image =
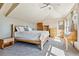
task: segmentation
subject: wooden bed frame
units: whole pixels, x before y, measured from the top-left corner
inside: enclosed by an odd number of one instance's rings
[[[14,34],[16,31],[16,25],[11,24],[13,25],[11,25],[12,31],[12,35],[10,36],[14,37],[15,41],[17,42],[17,41],[21,42],[25,42],[35,44],[40,46],[41,50],[43,50],[43,45],[44,45],[46,41],[48,41],[47,37],[48,38],[47,36],[44,40],[40,40],[40,38],[37,42],[37,40],[27,40],[29,39],[26,40],[16,39]]]

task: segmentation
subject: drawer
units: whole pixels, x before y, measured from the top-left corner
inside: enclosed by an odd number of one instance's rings
[[[3,44],[8,43],[14,41],[14,39],[12,38],[8,39],[5,39],[3,42],[5,43]]]

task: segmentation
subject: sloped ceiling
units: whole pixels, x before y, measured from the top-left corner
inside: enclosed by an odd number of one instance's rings
[[[57,3],[52,6],[51,5],[51,9],[50,11],[48,7],[46,7],[41,9],[40,7],[42,6],[42,3],[22,3],[24,4],[20,3],[7,17],[18,19],[30,22],[35,22],[44,20],[42,21],[47,20],[51,19],[49,20],[60,19],[62,17],[66,16],[74,5],[73,3],[59,3],[59,6],[55,6]],[[7,5],[7,6],[9,5],[8,9],[7,7],[6,8],[6,10],[4,7],[1,9],[1,13],[3,10],[4,12],[3,11],[4,14],[8,12],[6,11],[10,8],[11,4],[8,4]],[[5,7],[6,5],[4,5]],[[52,2],[52,4],[53,4],[53,3]]]
[[[48,7],[40,9],[42,8],[39,8],[43,5],[40,3],[25,3],[27,4],[22,3],[24,4],[20,4],[7,16],[10,17],[18,19],[21,19],[27,21],[31,21],[31,22],[43,20],[48,19],[56,19],[66,16],[74,5],[75,4],[69,3],[60,3],[60,5],[55,7],[55,4],[54,5],[55,8],[54,9],[52,5],[51,8],[51,9],[50,11]]]
[[[4,4],[0,10],[0,14],[5,15],[9,9],[12,5],[11,3],[4,3]]]

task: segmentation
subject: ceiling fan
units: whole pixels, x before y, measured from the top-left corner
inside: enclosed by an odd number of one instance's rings
[[[55,9],[57,7],[61,5],[57,3],[43,3],[42,7],[40,7],[41,9],[47,7],[49,8],[49,10],[53,8]]]

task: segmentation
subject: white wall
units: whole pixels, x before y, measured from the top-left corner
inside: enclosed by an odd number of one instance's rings
[[[12,36],[11,35],[11,24],[20,25],[30,25],[32,24],[27,24],[29,23],[22,20],[9,18],[2,15],[0,15],[0,38],[4,38]]]
[[[20,25],[27,25],[35,29],[36,29],[36,23],[38,22],[29,22],[24,20],[16,19],[3,16],[5,15],[0,15],[0,38],[3,38],[10,37],[11,33],[11,24]],[[56,25],[57,23],[56,24],[57,20],[49,19],[45,19],[47,20],[41,20],[45,23],[44,24],[50,25],[48,26],[56,28],[58,26]]]
[[[9,17],[13,18],[11,17],[20,19],[25,20],[24,24],[26,22],[30,22],[28,23],[32,25],[30,26],[36,28],[36,23],[41,20],[42,21],[46,24],[51,26],[49,27],[56,27],[56,18],[60,18],[66,16],[69,12],[73,6],[74,4],[73,3],[69,3],[67,4],[61,3],[60,6],[59,6],[56,8],[55,9],[51,7],[51,9],[50,11],[48,7],[42,9],[39,7],[43,6],[42,4],[38,3],[27,3],[23,4],[19,4],[8,16]],[[54,3],[54,5],[55,5],[55,4]],[[41,5],[42,6],[40,6],[40,5]]]
[[[47,20],[42,20],[34,22],[29,22],[30,26],[31,27],[35,29],[37,29],[37,23],[39,22],[43,22],[44,25],[49,25],[49,28],[57,28],[57,20],[49,19],[45,19]],[[26,22],[27,22],[27,21],[26,20]]]

